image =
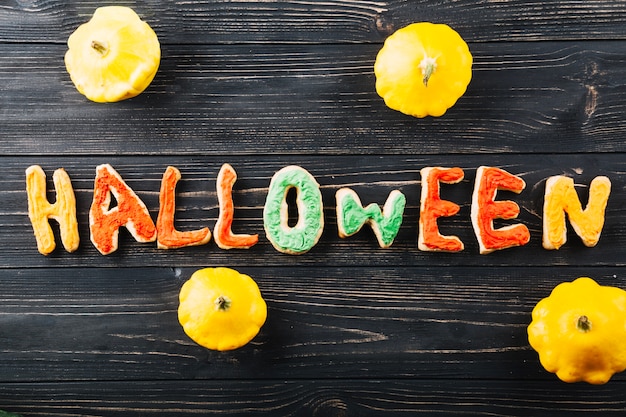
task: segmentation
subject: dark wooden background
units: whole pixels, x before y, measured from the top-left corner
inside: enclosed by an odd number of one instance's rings
[[[626,115],[626,0],[524,1],[520,0],[260,1],[110,1],[132,7],[154,28],[162,44],[162,65],[151,87],[136,99],[106,105],[89,102],[74,89],[62,63],[68,35],[103,3],[90,0],[3,0],[0,4],[0,320],[0,408],[30,416],[185,416],[189,415],[310,416],[462,415],[491,416],[623,416],[626,411],[626,375],[617,375],[607,385],[566,384],[544,371],[525,337],[532,307],[559,282],[589,275],[603,284],[626,287]],[[214,182],[221,163],[231,163],[240,177],[235,187],[236,233],[260,233],[260,243],[250,250],[222,251],[214,244],[165,252],[122,233],[119,252],[104,257],[89,242],[87,222],[96,165],[110,162],[147,205],[156,220],[160,179],[168,164],[178,167],[183,175],[177,190],[177,224],[181,231],[214,225],[218,213]],[[473,78],[465,96],[442,118],[415,119],[387,109],[374,90],[373,62],[387,34],[415,20],[448,23],[466,39],[474,56]],[[242,349],[224,354],[200,348],[185,336],[176,318],[179,287],[197,268],[227,265],[255,277],[268,303],[268,320],[258,336]],[[308,169],[322,186],[326,224],[320,243],[308,254],[293,257],[276,252],[263,234],[262,209],[271,175],[289,163]],[[587,249],[570,230],[568,243],[558,252],[541,249],[541,213],[545,179],[560,174],[574,177],[584,202],[587,184],[597,175],[607,175],[614,185],[599,246]],[[524,178],[528,186],[519,196],[502,193],[498,197],[515,199],[523,209],[519,218],[532,232],[528,246],[480,256],[468,215],[475,172],[479,165],[498,166]],[[59,166],[67,169],[77,193],[81,247],[73,255],[59,249],[47,258],[38,253],[27,214],[24,171],[31,164],[41,165],[49,176]],[[426,253],[416,249],[421,167],[437,165],[463,167],[467,176],[461,184],[443,187],[441,195],[461,205],[460,215],[440,221],[442,233],[459,235],[467,248],[458,254]],[[337,238],[334,192],[343,185],[355,189],[364,203],[383,203],[390,190],[399,189],[408,197],[404,223],[393,247],[380,250],[370,229],[344,240]]]

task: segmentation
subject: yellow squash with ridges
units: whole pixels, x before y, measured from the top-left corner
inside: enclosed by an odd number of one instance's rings
[[[180,304],[178,310],[178,319],[186,334],[199,345],[215,350],[223,351],[236,349],[243,346],[252,340],[258,333],[265,322],[267,315],[267,306],[255,281],[249,276],[230,268],[220,267],[201,269],[195,272],[188,281],[183,284],[179,294]]]
[[[388,37],[376,58],[374,69],[376,80],[376,91],[384,100],[387,106],[400,112],[420,118],[430,115],[435,117],[442,116],[465,92],[472,76],[472,56],[466,43],[457,32],[447,25],[424,22],[411,24],[398,30]]]
[[[592,384],[605,384],[614,374],[626,370],[626,291],[616,287],[600,285],[591,278],[582,277],[570,282],[561,283],[554,288],[549,297],[542,299],[532,311],[532,321],[527,329],[530,345],[538,352],[540,361],[546,370],[555,374],[565,382],[585,381]]]
[[[155,76],[159,66],[161,55],[160,46],[157,36],[150,26],[145,22],[130,8],[123,6],[108,6],[98,8],[90,20],[78,27],[68,40],[68,50],[65,55],[65,66],[76,88],[89,99],[96,102],[115,102],[137,96],[147,88]]]

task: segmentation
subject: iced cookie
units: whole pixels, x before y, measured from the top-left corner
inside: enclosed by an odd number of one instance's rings
[[[474,192],[472,196],[471,213],[471,218],[475,234],[478,240],[480,254],[486,254],[494,251],[527,244],[531,238],[528,228],[522,224],[515,224],[495,229],[493,223],[495,219],[515,219],[520,213],[519,207],[514,201],[495,201],[498,190],[507,190],[520,194],[525,187],[525,182],[520,178],[498,168],[480,166],[477,170]]]
[[[75,251],[79,246],[78,224],[76,214],[76,201],[70,178],[64,169],[57,169],[52,176],[56,193],[56,200],[54,204],[49,203],[46,196],[46,176],[41,166],[33,165],[26,170],[26,188],[28,200],[28,212],[35,236],[39,253],[49,255],[55,249],[56,244],[53,232],[48,219],[57,221],[60,228],[61,241],[66,251],[71,252]]]
[[[392,244],[401,226],[403,214],[406,203],[406,197],[398,190],[394,190],[389,194],[382,211],[378,205],[373,203],[364,208],[356,192],[348,188],[341,188],[336,193],[336,207],[338,230],[339,237],[344,238],[356,234],[365,224],[369,224],[373,231],[381,248],[388,248]]]
[[[104,255],[110,254],[118,249],[119,228],[124,226],[138,242],[154,242],[157,238],[157,229],[150,216],[148,209],[135,193],[124,181],[118,173],[108,163],[96,167],[96,176],[94,182],[94,192],[93,199],[89,214],[89,223],[91,235],[91,240],[95,247]],[[113,194],[118,204],[111,209],[111,199]]]
[[[604,223],[606,208],[611,189],[611,182],[607,177],[601,176],[594,178],[590,184],[588,202],[587,207],[583,210],[575,188],[573,179],[565,176],[552,176],[546,181],[546,185],[543,212],[543,231],[542,244],[545,249],[558,249],[567,241],[567,232],[565,214],[566,212],[574,231],[586,246],[593,247],[598,243]]]
[[[276,172],[270,183],[263,214],[264,228],[268,238],[276,250],[289,254],[302,254],[310,250],[318,241],[322,233],[324,224],[322,196],[315,178],[306,170],[298,166],[287,166]],[[293,188],[297,190],[296,202],[298,210],[298,222],[292,228],[289,224],[287,194]]]
[[[159,197],[160,207],[156,225],[157,231],[157,247],[161,249],[168,249],[207,244],[211,237],[211,232],[207,227],[196,230],[183,232],[176,230],[174,223],[175,205],[175,193],[176,185],[181,177],[180,171],[176,167],[168,166],[163,176]]]
[[[223,164],[219,172],[217,179],[217,193],[219,205],[219,216],[214,229],[214,238],[217,245],[222,249],[235,249],[233,248],[247,249],[255,245],[258,241],[258,234],[234,234],[232,231],[232,224],[234,217],[234,205],[232,195],[232,190],[237,178],[236,171],[228,164]]]
[[[464,250],[464,243],[457,236],[445,236],[440,233],[437,221],[438,217],[446,217],[453,216],[458,213],[460,207],[456,204],[450,201],[442,200],[440,196],[440,183],[451,184],[455,184],[463,180],[464,176],[464,171],[460,168],[425,167],[421,171],[421,188],[419,228],[418,241],[418,248],[423,251],[433,251],[456,252]]]

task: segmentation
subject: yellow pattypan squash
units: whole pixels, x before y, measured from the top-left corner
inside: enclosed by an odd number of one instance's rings
[[[153,79],[159,66],[161,54],[159,41],[156,34],[146,22],[142,21],[132,9],[123,6],[98,7],[90,21],[78,27],[68,40],[68,50],[65,55],[65,65],[76,88],[89,99],[96,102],[115,102],[136,96],[145,90]]]
[[[421,118],[427,116],[442,116],[465,92],[472,76],[472,56],[466,43],[459,34],[447,25],[422,22],[411,24],[398,30],[388,37],[376,58],[374,68],[377,92],[384,100],[388,107],[406,114]]]
[[[249,276],[229,268],[220,267],[201,269],[195,272],[188,281],[184,283],[179,294],[180,304],[178,310],[178,319],[186,334],[193,340],[200,345],[210,349],[224,351],[239,348],[251,341],[258,333],[265,322],[267,315],[267,306],[255,281]]]
[[[530,344],[538,353],[541,364],[548,371],[554,373],[565,382],[585,381],[592,384],[604,384],[616,373],[626,369],[626,291],[619,288],[600,285],[590,278],[582,277],[570,282],[562,283],[555,287],[550,296],[540,301],[532,311],[532,321],[528,327],[528,336]]]

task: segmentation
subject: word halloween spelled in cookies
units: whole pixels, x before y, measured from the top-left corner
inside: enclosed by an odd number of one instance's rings
[[[179,169],[169,166],[163,175],[159,196],[159,210],[156,224],[152,219],[146,206],[110,164],[103,164],[96,168],[93,198],[89,213],[90,240],[99,252],[106,255],[117,250],[119,229],[124,226],[138,242],[155,242],[159,249],[168,249],[205,244],[213,237],[209,228],[181,232],[174,227],[176,183],[182,178]],[[263,212],[263,221],[266,237],[278,251],[290,254],[304,254],[317,244],[324,227],[323,203],[319,185],[313,176],[302,167],[286,166],[274,174],[269,185]],[[605,211],[612,184],[607,177],[597,176],[590,184],[587,206],[583,209],[571,178],[562,175],[547,178],[543,211],[543,247],[550,250],[560,248],[567,240],[566,214],[575,232],[587,247],[596,246],[603,228]],[[471,220],[481,254],[525,244],[530,240],[529,229],[519,222],[495,229],[495,219],[514,220],[519,214],[520,208],[514,201],[496,201],[499,189],[521,193],[526,185],[521,178],[498,168],[481,166],[477,170],[471,206]],[[47,256],[57,247],[50,220],[58,222],[62,244],[69,253],[79,248],[79,238],[75,196],[69,175],[61,167],[52,174],[57,200],[52,204],[47,199],[46,176],[41,166],[33,165],[26,170],[26,184],[29,214],[39,252]],[[426,167],[421,170],[421,189],[418,248],[423,251],[459,252],[465,248],[458,236],[445,236],[440,233],[437,222],[440,217],[455,216],[459,210],[459,205],[440,197],[440,184],[455,184],[464,179],[462,168]],[[346,238],[355,234],[366,224],[371,227],[382,249],[391,246],[402,224],[406,198],[399,190],[391,191],[382,208],[376,203],[363,206],[356,192],[348,188],[341,188],[336,193],[336,210],[339,237]],[[231,229],[234,216],[232,192],[237,176],[233,167],[225,163],[219,171],[216,184],[219,207],[219,216],[213,231],[215,243],[222,249],[249,248],[258,243],[258,234],[234,234]],[[296,189],[297,221],[293,227],[289,223],[289,207],[287,195],[291,189]],[[116,205],[112,206],[112,196],[116,199]]]

